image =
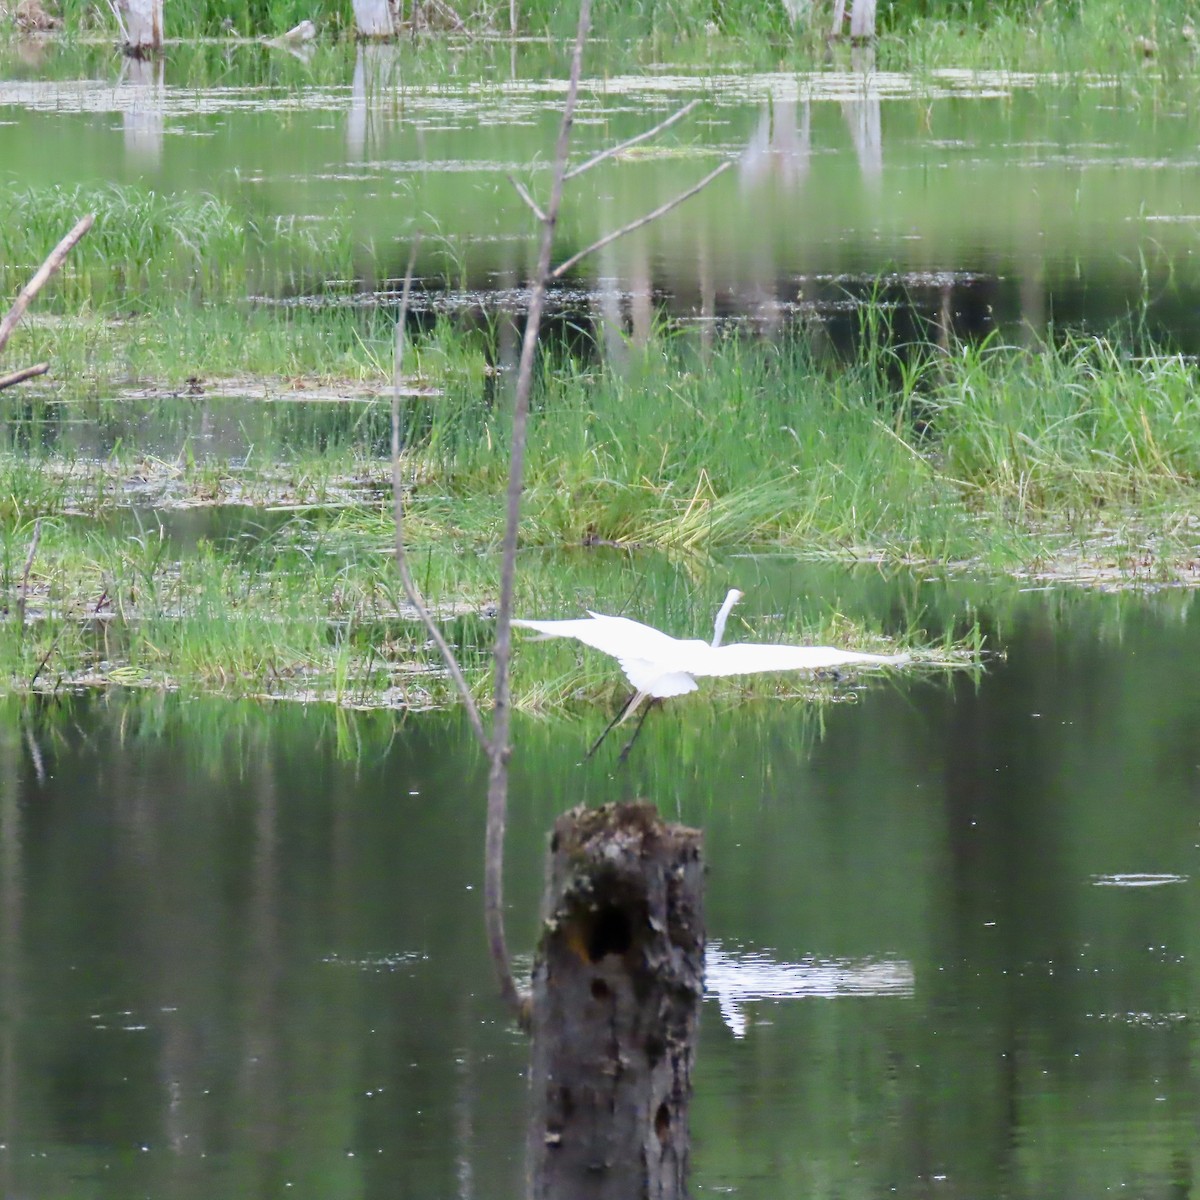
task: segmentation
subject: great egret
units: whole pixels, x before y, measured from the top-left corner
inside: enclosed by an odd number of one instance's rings
[[[589,612],[588,618],[557,620],[513,620],[512,625],[537,631],[545,638],[568,637],[616,658],[635,693],[588,751],[590,757],[612,728],[626,720],[647,698],[662,699],[697,691],[697,677],[716,677],[790,670],[814,670],[851,664],[895,665],[908,660],[906,654],[880,655],[828,647],[736,643],[722,647],[721,642],[729,613],[744,594],[731,588],[716,616],[712,644],[696,639],[678,639],[632,619]],[[627,754],[641,727],[644,713],[622,755]]]

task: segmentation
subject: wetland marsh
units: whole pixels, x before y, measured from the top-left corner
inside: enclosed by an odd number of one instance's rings
[[[559,225],[560,260],[729,159],[735,168],[684,206],[579,265],[551,296],[530,430],[516,612],[543,618],[618,611],[681,635],[703,636],[728,585],[743,589],[738,639],[913,650],[911,673],[720,681],[652,716],[628,766],[578,760],[621,696],[614,665],[571,646],[518,644],[510,919],[518,954],[531,949],[544,830],[569,805],[643,796],[707,832],[712,873],[709,985],[694,1114],[696,1188],[766,1200],[828,1194],[1176,1193],[1194,1176],[1197,690],[1194,588],[1200,579],[1199,122],[1184,11],[1162,10],[1158,58],[1115,50],[1104,71],[959,70],[938,27],[904,59],[885,35],[874,62],[740,49],[726,60],[684,38],[675,56],[598,41],[577,125],[580,161],[697,99],[688,120],[580,178]],[[0,1190],[5,1194],[518,1197],[525,1042],[507,1029],[487,972],[479,916],[483,768],[442,668],[395,579],[389,449],[395,321],[410,242],[422,233],[400,399],[412,569],[486,705],[513,378],[533,251],[529,215],[505,176],[543,186],[565,59],[558,44],[357,46],[322,39],[306,60],[254,43],[175,45],[164,63],[120,64],[107,48],[68,38],[31,47],[0,42],[0,296],[13,296],[81,211],[98,221],[8,343],[5,366],[50,359],[51,375],[0,394]]]

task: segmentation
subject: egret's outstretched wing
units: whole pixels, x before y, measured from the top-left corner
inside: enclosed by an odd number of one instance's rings
[[[709,649],[708,654],[689,664],[689,671],[696,676],[714,677],[779,671],[824,669],[846,665],[898,665],[908,660],[907,654],[881,655],[821,646],[798,646],[738,643]]]
[[[628,680],[637,691],[659,698],[681,695],[696,690],[697,685],[686,669],[686,659],[698,647],[708,649],[705,643],[676,639],[651,627],[627,618],[592,613],[588,618],[557,620],[534,620],[514,619],[513,625],[536,631],[545,637],[570,637],[616,658]]]
[[[636,658],[651,661],[661,661],[672,656],[680,645],[680,641],[649,626],[627,618],[592,613],[586,618],[555,620],[536,620],[514,619],[512,625],[535,630],[547,637],[563,637],[572,638],[619,659]]]

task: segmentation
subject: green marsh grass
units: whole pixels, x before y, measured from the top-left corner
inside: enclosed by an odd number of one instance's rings
[[[39,310],[127,313],[131,304],[243,300],[255,292],[301,291],[326,278],[343,278],[353,273],[355,246],[345,214],[333,214],[320,221],[261,220],[237,213],[224,199],[204,194],[168,195],[134,185],[101,184],[64,187],[7,187],[0,190],[0,294],[15,294],[67,230],[86,212],[96,213],[96,223],[67,259],[60,273],[39,298]]]
[[[1196,9],[1191,0],[1162,0],[1142,6],[1111,0],[1047,4],[1042,0],[897,0],[879,6],[878,65],[889,70],[919,70],[945,67],[1033,71],[1115,71],[1130,75],[1164,75],[1187,87],[1194,74]],[[820,65],[827,60],[828,5],[817,3],[793,26],[781,0],[765,4],[742,0],[629,0],[596,11],[589,60],[608,70],[626,69],[631,63],[728,61],[732,53],[756,71],[788,55],[796,66]],[[178,0],[168,18],[168,35],[175,39],[230,36],[271,38],[306,18],[316,22],[321,36],[318,59],[329,43],[348,41],[354,23],[348,0],[259,0],[238,4],[230,0]],[[431,73],[479,69],[493,53],[507,61],[507,47],[495,51],[479,36],[469,42],[435,26],[409,48],[416,68]],[[518,5],[521,34],[566,41],[574,34],[575,9],[545,0],[528,0]],[[111,15],[91,0],[58,0],[67,37],[114,31]],[[483,1],[458,8],[474,35],[508,32],[508,5]],[[564,74],[563,53],[535,43],[517,48],[525,74]],[[265,76],[304,76],[306,68],[274,50],[262,53]],[[211,61],[210,75],[223,75],[226,65],[223,50],[175,46],[171,57]]]
[[[1200,522],[1197,365],[1178,357],[1137,357],[1106,340],[1068,340],[1040,351],[992,344],[908,354],[900,371],[877,342],[849,364],[815,358],[800,340],[775,344],[730,334],[708,351],[684,337],[662,335],[620,368],[547,355],[533,409],[518,610],[536,616],[621,611],[675,632],[703,636],[729,577],[713,565],[733,554],[767,550],[797,559],[1010,571],[1103,570],[1108,578],[1175,578],[1191,558]],[[147,415],[119,400],[96,406],[113,429],[104,455],[68,449],[69,423],[42,444],[18,422],[0,455],[0,565],[4,604],[11,612],[34,520],[43,519],[23,633],[4,622],[0,658],[9,687],[26,686],[45,657],[38,686],[87,681],[333,700],[342,704],[442,704],[451,699],[445,678],[395,584],[384,397],[365,405],[287,406],[255,425],[263,406],[244,407],[244,448],[225,458],[193,440],[194,397],[162,402],[160,438],[178,442],[158,459],[146,455]],[[485,357],[481,334],[442,325],[418,343],[413,359],[441,391],[406,400],[403,470],[409,491],[407,531],[415,574],[465,656],[473,686],[486,695],[508,433],[506,407],[473,366]],[[933,629],[911,615],[885,629],[829,604],[788,600],[749,616],[748,635],[771,641],[831,641],[868,646],[917,645],[942,662],[979,652],[981,633],[956,617]],[[532,709],[617,698],[622,680],[608,661],[560,643],[521,652],[517,669],[518,702]],[[164,512],[232,500],[256,515],[254,529],[238,536],[174,533]],[[365,373],[387,373],[386,324],[368,332],[339,318],[345,346]],[[785,693],[795,680],[750,682],[749,692]],[[202,400],[210,419],[229,400]]]
[[[351,706],[440,707],[454,698],[426,634],[399,594],[388,544],[343,513],[291,518],[259,540],[182,541],[151,519],[113,529],[79,518],[46,518],[30,577],[27,628],[18,630],[10,617],[0,622],[0,669],[9,690],[52,690],[81,685],[167,688],[232,695],[324,700]],[[703,632],[713,619],[710,595],[665,561],[640,564],[637,587],[628,591],[629,572],[621,558],[548,553],[524,557],[518,604],[524,613],[572,614],[589,607],[628,612],[682,633]],[[414,566],[419,582],[459,651],[469,680],[483,701],[489,692],[495,555],[465,554],[445,542],[419,539],[414,547]],[[563,644],[523,650],[514,682],[519,705],[532,711],[615,699],[624,686],[612,662]],[[841,641],[878,647],[894,643],[835,607],[784,597],[776,611],[744,625],[754,636]],[[3,608],[12,614],[31,528],[27,522],[3,544]],[[763,680],[727,689],[731,695],[797,694],[797,681]],[[738,576],[746,583],[757,573],[752,564],[742,564]],[[958,661],[937,650],[934,659]]]

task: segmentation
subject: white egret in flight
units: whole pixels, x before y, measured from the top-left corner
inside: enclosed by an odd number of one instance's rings
[[[740,590],[731,589],[716,616],[712,644],[696,639],[678,639],[632,619],[590,612],[588,618],[557,620],[513,620],[512,625],[535,630],[545,638],[569,637],[616,658],[635,692],[588,752],[589,757],[612,728],[627,719],[648,697],[656,700],[686,694],[698,689],[696,678],[795,670],[814,670],[852,664],[896,665],[907,660],[907,654],[881,655],[821,646],[802,646],[738,643],[722,646],[721,642],[729,612],[742,597]],[[625,757],[640,731],[647,707],[621,757]]]

